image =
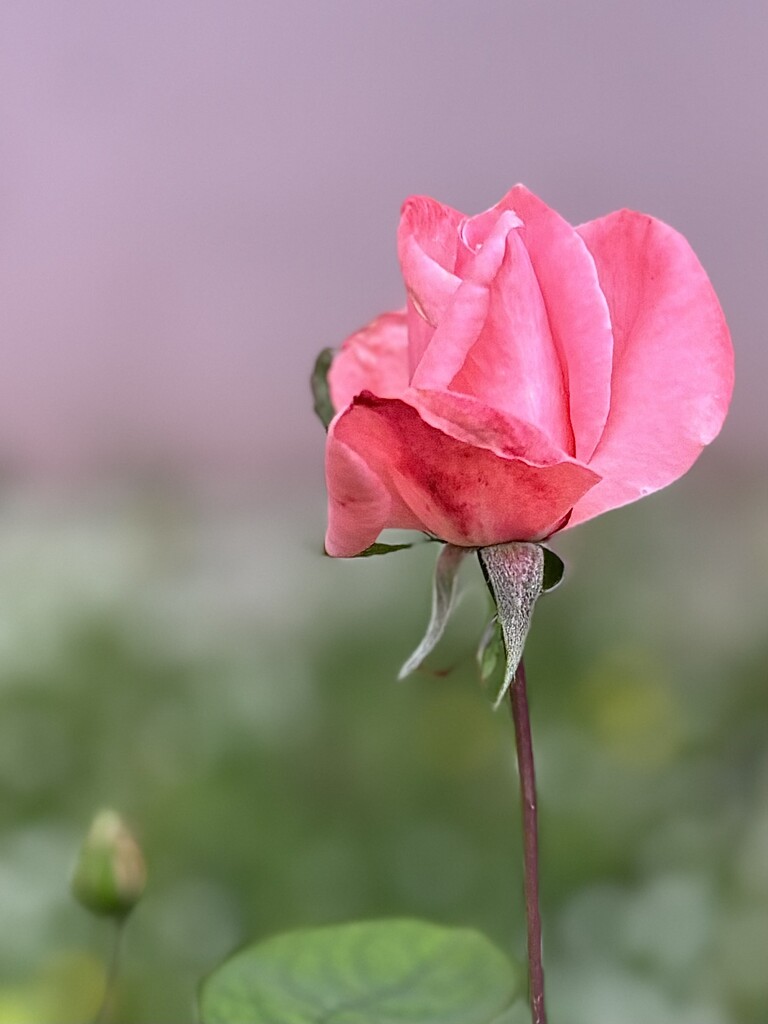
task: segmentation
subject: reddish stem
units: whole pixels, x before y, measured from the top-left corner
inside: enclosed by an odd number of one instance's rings
[[[524,876],[527,929],[530,1004],[533,1024],[547,1024],[544,996],[541,925],[539,902],[538,845],[537,806],[533,749],[526,686],[525,668],[521,659],[509,691],[514,724],[521,792],[524,852]]]

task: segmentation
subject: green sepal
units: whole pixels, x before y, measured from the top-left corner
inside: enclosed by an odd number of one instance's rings
[[[534,606],[543,589],[544,559],[544,549],[536,543],[524,542],[511,542],[478,549],[478,557],[489,589],[494,600],[501,629],[505,654],[505,670],[500,684],[488,692],[495,708],[499,706],[513,680],[523,654],[524,646],[530,626]]]
[[[335,412],[330,396],[328,381],[328,375],[335,353],[332,348],[325,348],[319,354],[315,362],[310,380],[314,403],[314,410],[326,430],[334,416]]]
[[[415,541],[397,543],[375,542],[357,554],[349,556],[344,556],[346,560],[389,554],[395,552],[412,548],[418,545],[429,543],[442,543],[435,538],[430,536],[425,536]],[[323,552],[327,557],[332,557],[324,547]]]
[[[436,563],[433,581],[432,608],[430,619],[424,636],[416,649],[401,668],[398,678],[402,680],[417,669],[438,643],[442,636],[455,604],[458,572],[464,559],[471,549],[447,544],[441,550]]]
[[[391,544],[380,542],[375,542],[363,551],[352,557],[361,558],[388,554],[402,550],[408,549],[414,546],[412,542]]]
[[[505,652],[501,624],[495,615],[484,631],[477,651],[476,658],[479,670],[481,684],[486,685],[503,663],[505,656]]]
[[[542,545],[542,549],[544,553],[544,558],[542,588],[542,593],[548,592],[556,588],[562,581],[565,571],[565,565],[561,558],[554,552]]]
[[[498,707],[512,682],[522,657],[535,603],[540,595],[555,588],[562,580],[564,573],[564,563],[555,553],[539,544],[531,542],[511,542],[478,549],[479,561],[497,612],[496,620],[501,634],[505,665],[503,677],[498,685],[488,688],[494,707]],[[487,682],[493,675],[498,659],[495,634],[486,630],[478,651],[478,661],[483,681]]]

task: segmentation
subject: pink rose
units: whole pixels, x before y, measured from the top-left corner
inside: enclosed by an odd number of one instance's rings
[[[651,216],[623,210],[574,228],[520,184],[490,210],[470,218],[429,198],[412,197],[404,205],[397,239],[408,298],[407,307],[381,316],[345,341],[329,372],[330,395],[336,414],[328,430],[326,468],[330,510],[326,546],[332,556],[354,556],[370,545],[385,527],[417,529],[456,545],[473,547],[540,539],[655,491],[682,475],[721,428],[733,385],[733,353],[724,316],[707,275],[683,236]]]

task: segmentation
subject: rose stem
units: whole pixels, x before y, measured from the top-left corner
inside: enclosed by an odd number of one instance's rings
[[[541,922],[539,904],[538,845],[537,809],[534,760],[526,686],[525,668],[521,659],[510,688],[510,698],[514,724],[521,794],[524,853],[524,877],[527,929],[530,1004],[533,1024],[546,1024],[542,954]]]

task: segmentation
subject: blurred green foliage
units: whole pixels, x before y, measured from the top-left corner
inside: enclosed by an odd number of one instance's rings
[[[100,1001],[109,934],[71,899],[68,879],[84,834],[96,809],[113,805],[135,829],[147,857],[150,883],[126,933],[116,1021],[134,1024],[191,1022],[198,979],[241,943],[294,927],[392,915],[476,927],[519,959],[524,951],[521,863],[512,730],[505,708],[493,714],[478,684],[474,653],[488,613],[484,585],[474,558],[462,570],[464,598],[428,670],[401,684],[393,680],[427,624],[435,545],[348,563],[322,557],[323,501],[320,493],[218,498],[137,490],[54,495],[7,487],[0,516],[0,1024],[67,1024],[87,1020]],[[768,633],[765,628],[768,569],[768,497],[754,482],[695,472],[675,488],[564,535],[553,545],[568,563],[565,584],[539,602],[526,652],[540,792],[546,964],[552,1019],[579,1024],[763,1024],[768,1015]]]

